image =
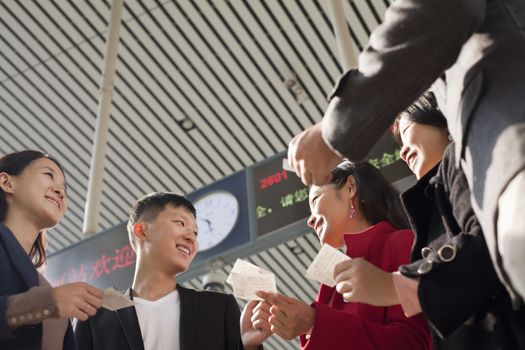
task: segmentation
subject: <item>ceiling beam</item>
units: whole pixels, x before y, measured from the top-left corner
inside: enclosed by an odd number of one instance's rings
[[[83,228],[83,232],[84,236],[89,236],[94,234],[97,230],[99,220],[105,159],[109,129],[109,122],[116,68],[118,53],[118,46],[123,4],[123,0],[113,0],[112,3],[108,34],[106,41],[106,47],[100,89],[100,94],[94,138],[89,180],[86,201]]]
[[[357,56],[354,49],[347,22],[344,14],[344,10],[342,0],[327,0],[328,7],[336,39],[336,42],[340,57],[341,65],[344,72],[357,66]]]

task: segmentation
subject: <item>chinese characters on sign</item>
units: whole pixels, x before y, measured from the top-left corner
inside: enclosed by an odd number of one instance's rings
[[[133,250],[128,244],[120,249],[115,249],[114,254],[110,256],[103,254],[96,259],[88,263],[82,263],[77,266],[71,267],[55,279],[51,280],[51,284],[55,286],[78,281],[87,282],[91,283],[102,276],[106,275],[110,275],[113,271],[134,265],[136,258],[135,252]]]
[[[301,189],[296,191],[292,193],[289,193],[281,197],[281,205],[283,208],[291,206],[295,204],[296,203],[304,202],[304,201],[308,200],[308,188],[303,188]]]
[[[253,168],[253,186],[255,201],[255,215],[257,222],[257,236],[261,236],[301,220],[307,218],[309,214],[308,201],[308,188],[304,186],[298,177],[293,173],[282,169],[282,157],[281,156]]]
[[[272,210],[271,208],[267,208],[260,206],[259,205],[256,209],[256,218],[259,219],[266,216],[267,215],[271,214]]]

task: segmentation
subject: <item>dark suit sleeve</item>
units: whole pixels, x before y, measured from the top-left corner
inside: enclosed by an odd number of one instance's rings
[[[74,320],[76,321],[73,326],[75,335],[79,350],[93,350],[92,336],[91,327],[90,321],[84,321]]]
[[[340,79],[331,96],[331,100],[323,119],[323,137],[329,145],[351,160],[362,160],[372,147],[393,121],[396,115],[404,110],[456,61],[462,46],[484,19],[486,0],[395,0],[387,10],[384,21],[371,35],[367,48],[360,55],[358,68],[348,72]]]
[[[440,212],[450,213],[453,215],[444,215],[451,220],[445,220],[446,231],[458,233],[440,244],[448,244],[456,247],[456,258],[450,262],[444,264],[435,253],[428,258],[433,261],[436,268],[421,278],[419,286],[419,298],[424,314],[434,328],[442,337],[446,337],[471,317],[474,313],[483,309],[499,293],[504,293],[503,288],[493,267],[480,225],[473,211],[470,200],[470,194],[464,174],[454,166],[454,153],[451,145],[446,152],[439,171],[443,187],[442,198],[436,193],[437,203],[440,207]]]
[[[227,295],[225,313],[225,328],[226,350],[242,350],[243,348],[242,341],[240,333],[240,313],[239,306],[232,294]]]

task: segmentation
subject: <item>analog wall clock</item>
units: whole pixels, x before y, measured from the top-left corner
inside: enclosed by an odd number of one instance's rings
[[[239,213],[239,203],[235,195],[230,192],[221,190],[208,193],[197,199],[194,203],[197,213],[199,252],[208,250],[220,244],[232,231],[238,219]]]

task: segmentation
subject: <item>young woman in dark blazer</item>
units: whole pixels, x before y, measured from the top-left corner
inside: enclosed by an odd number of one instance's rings
[[[64,215],[67,205],[65,176],[62,168],[57,161],[43,152],[27,150],[10,154],[0,157],[0,348],[4,350],[35,349],[76,349],[76,343],[68,318],[75,317],[84,320],[93,315],[102,305],[103,292],[84,283],[73,283],[53,288],[37,270],[45,263],[46,257],[43,232],[57,225]]]

